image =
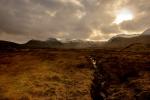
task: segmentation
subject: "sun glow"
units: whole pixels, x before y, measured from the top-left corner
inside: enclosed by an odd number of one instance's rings
[[[117,12],[115,21],[114,22],[114,23],[119,24],[123,22],[123,21],[132,20],[134,17],[132,12],[128,9],[122,9],[118,12]]]

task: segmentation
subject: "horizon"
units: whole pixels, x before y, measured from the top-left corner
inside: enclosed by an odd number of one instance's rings
[[[42,39],[30,39],[26,41],[21,42],[17,41],[5,40],[0,40],[0,41],[4,41],[13,42],[19,44],[24,44],[32,40],[43,41],[43,42],[48,40],[51,39],[55,39],[63,43],[74,41],[72,42],[77,41],[91,42],[107,42],[113,38],[119,37],[130,38],[142,35],[145,31],[143,33],[137,34],[118,34],[109,38],[110,39],[101,40],[97,40],[83,39],[63,39],[52,37],[50,37],[46,39],[40,40]]]
[[[78,41],[89,42],[107,42],[113,38],[118,37],[130,38],[135,37],[143,34],[119,34],[114,36],[113,36],[108,39],[104,40],[94,40],[84,39],[86,40],[80,39],[63,39],[50,37],[46,39],[40,40],[42,39],[30,39],[26,41],[22,42],[17,41],[19,42],[15,41],[7,40],[0,40],[1,41],[5,41],[12,42],[20,44],[23,44],[28,42],[32,40],[40,41],[44,41],[42,42],[52,39],[55,39],[63,43],[68,42],[72,42],[70,41],[74,42]],[[50,38],[51,39],[49,39],[49,38]]]

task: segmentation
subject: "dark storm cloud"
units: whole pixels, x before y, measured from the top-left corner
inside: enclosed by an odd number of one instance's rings
[[[126,30],[133,31],[142,30],[146,28],[150,25],[148,17],[150,15],[148,11],[150,10],[149,4],[148,0],[137,0],[141,3],[140,4],[135,0],[124,0],[120,1],[112,0],[0,0],[0,39],[7,39],[14,41],[23,41],[34,38],[37,39],[45,39],[49,37],[53,37],[65,39],[65,38],[74,39],[87,39],[91,37],[94,39],[98,37],[100,39],[105,39],[109,38],[110,34],[117,34],[122,32],[122,30]],[[115,19],[114,11],[123,6],[129,6],[134,9],[136,15],[134,20],[124,22],[119,25],[113,24],[113,22]],[[92,33],[94,32],[99,32],[97,33]]]

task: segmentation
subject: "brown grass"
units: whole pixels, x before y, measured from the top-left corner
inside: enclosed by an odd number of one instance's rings
[[[89,100],[91,99],[90,94],[91,74],[90,67],[85,57],[86,56],[84,52],[65,51],[45,50],[31,50],[27,51],[22,51],[1,53],[0,56],[0,100],[68,100],[66,99],[73,100]]]
[[[94,88],[97,92],[97,93],[105,90],[107,92],[105,92],[107,96],[107,100],[149,100],[150,98],[150,54],[146,52],[123,52],[117,52],[115,51],[107,52],[107,54],[102,53],[104,52],[94,51],[98,54],[95,57],[97,61],[97,65],[98,67],[96,72],[95,70],[94,77],[95,75],[93,82],[93,90]],[[100,77],[99,73],[104,73],[103,76],[106,84],[105,85],[107,86],[101,87],[100,88],[101,81],[99,77]],[[93,96],[97,97],[99,96],[94,94],[97,94],[94,92]],[[97,90],[95,89],[99,88],[99,90]]]
[[[108,94],[107,100],[134,100],[136,95],[139,99],[136,100],[141,100],[145,97],[150,94],[150,63],[149,58],[150,60],[150,54],[146,52],[140,52],[136,53],[136,52],[123,51],[119,52],[120,51],[98,50],[69,50],[47,49],[41,49],[30,50],[26,50],[10,51],[4,52],[0,52],[0,100],[92,100],[90,92],[93,76],[93,72],[92,65],[87,57],[90,55],[94,56],[96,58],[98,66],[103,66],[106,76],[110,76],[108,77],[109,82],[107,85],[106,90]],[[95,77],[98,78],[98,76],[94,75]],[[96,86],[98,83],[94,83]],[[99,80],[95,81],[99,82]]]

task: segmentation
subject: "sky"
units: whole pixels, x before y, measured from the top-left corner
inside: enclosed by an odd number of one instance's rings
[[[22,43],[27,41],[31,39],[45,40],[51,37],[56,38],[63,40],[70,40],[74,39],[87,40],[96,40],[101,41],[106,40],[116,35],[121,34],[138,34],[147,29],[150,28],[150,0],[0,0],[0,40],[5,40],[17,42]]]

